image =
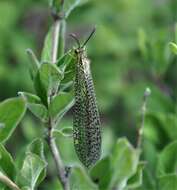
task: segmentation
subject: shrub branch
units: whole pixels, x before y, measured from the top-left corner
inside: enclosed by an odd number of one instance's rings
[[[48,129],[47,141],[53,158],[56,166],[57,174],[58,177],[61,183],[64,190],[69,190],[70,188],[68,176],[68,172],[66,170],[63,162],[61,156],[60,152],[56,144],[55,140],[53,136],[53,127],[54,125],[51,117],[49,115],[48,127],[47,125]],[[62,18],[58,17],[54,17],[54,21],[52,35],[52,40],[51,57],[51,61],[54,65],[56,63],[58,56],[59,39],[61,38],[60,28],[61,26]],[[51,100],[53,97],[52,93],[49,98],[49,105],[51,102]],[[61,2],[63,3],[64,0]]]
[[[53,126],[52,121],[53,120],[49,119],[48,126],[48,136],[47,141],[50,148],[51,153],[54,160],[56,166],[57,172],[58,177],[62,185],[64,190],[68,190],[70,189],[69,185],[69,181],[67,171],[66,173],[65,167],[61,158],[61,156],[58,148],[56,144],[55,140],[53,136]]]
[[[1,172],[0,173],[0,180],[3,184],[7,185],[10,189],[15,190],[20,190],[20,189],[14,182]]]

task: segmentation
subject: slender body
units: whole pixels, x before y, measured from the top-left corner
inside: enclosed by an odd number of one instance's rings
[[[96,101],[96,97],[91,73],[90,68],[90,62],[86,56],[86,52],[84,47],[75,50],[76,56],[77,56],[76,71],[74,88],[75,90],[75,98],[74,117],[73,136],[74,140],[74,144],[76,152],[81,162],[88,168],[93,165],[94,165],[96,161],[100,158],[101,150],[101,140],[100,119]]]

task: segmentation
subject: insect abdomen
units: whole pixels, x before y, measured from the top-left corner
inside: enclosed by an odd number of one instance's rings
[[[89,167],[95,163],[100,157],[101,149],[101,138],[100,123],[100,119],[96,101],[96,97],[92,78],[90,71],[85,72],[83,63],[84,64],[90,64],[85,60],[81,59],[77,66],[76,70],[75,89],[75,98],[74,123],[74,143],[76,151],[77,154],[82,163],[87,167]]]

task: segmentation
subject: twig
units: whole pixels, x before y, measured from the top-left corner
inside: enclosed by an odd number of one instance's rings
[[[141,123],[140,127],[138,131],[137,144],[137,148],[140,148],[142,143],[142,138],[144,130],[144,128],[145,116],[146,112],[147,98],[150,96],[151,92],[150,88],[146,88],[145,93],[144,91],[143,102],[141,110]]]
[[[14,182],[1,172],[0,173],[0,181],[9,187],[10,189],[15,190],[20,190],[20,189]]]
[[[66,170],[62,160],[61,157],[59,150],[53,137],[53,127],[54,125],[51,117],[49,117],[48,128],[48,132],[47,141],[52,155],[55,163],[58,177],[62,185],[64,190],[69,190],[70,188],[68,176],[68,172]],[[61,23],[62,21],[60,17],[55,17],[55,14],[54,16],[54,21],[52,35],[52,41],[51,56],[51,60],[53,64],[55,64],[57,60],[58,54],[58,50],[60,35],[60,31]],[[49,98],[49,105],[51,102],[51,100],[53,96],[52,93]],[[64,0],[63,1],[60,3],[64,3]]]
[[[51,59],[53,60],[51,60],[53,64],[55,64],[57,60],[58,50],[59,39],[60,27],[61,23],[60,19],[59,19],[55,20],[55,21],[53,25],[52,38],[52,42],[51,55]]]
[[[47,141],[50,148],[50,150],[51,152],[56,165],[57,173],[59,179],[62,185],[64,190],[68,190],[70,189],[69,184],[68,175],[65,169],[65,167],[61,158],[61,156],[57,146],[54,138],[53,137],[53,125],[51,119],[49,119],[48,128],[48,136]]]
[[[65,40],[66,26],[66,21],[64,19],[61,21],[60,28],[59,42],[58,49],[58,56],[61,57],[64,55],[65,45]]]

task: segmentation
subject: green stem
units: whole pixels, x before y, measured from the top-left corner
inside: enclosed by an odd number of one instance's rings
[[[147,87],[144,93],[143,100],[143,102],[141,110],[141,125],[138,131],[137,146],[137,148],[140,148],[142,144],[142,139],[144,131],[145,116],[146,112],[147,99],[150,95],[151,94],[151,90],[148,88]]]
[[[52,37],[52,41],[51,56],[51,60],[53,64],[55,64],[57,60],[58,54],[58,49],[59,39],[60,29],[61,23],[59,19],[55,20],[55,21],[53,25]]]
[[[58,177],[61,183],[64,190],[70,190],[69,180],[68,176],[68,172],[66,171],[65,166],[62,160],[60,152],[56,144],[55,140],[53,136],[53,132],[54,124],[51,117],[49,116],[48,128],[48,132],[47,141],[53,158],[55,163]],[[55,17],[54,20],[52,35],[52,40],[51,57],[51,61],[54,65],[57,62],[58,56],[59,55],[63,54],[64,50],[64,31],[65,33],[63,21],[60,17]],[[53,97],[52,93],[49,98],[49,104],[50,104]],[[62,40],[61,42],[59,41]]]
[[[20,189],[14,182],[1,172],[0,173],[0,181],[9,187],[10,189],[15,190],[20,190]]]
[[[55,140],[53,136],[53,126],[51,118],[49,119],[48,128],[48,137],[47,141],[50,148],[51,153],[55,162],[58,177],[62,185],[64,190],[68,190],[70,189],[68,176],[66,171],[65,168],[65,167],[61,158],[61,156],[58,148],[56,144]]]
[[[66,22],[64,19],[61,21],[60,32],[59,38],[58,51],[58,56],[59,58],[63,56],[64,55],[65,47],[65,40],[66,26]]]

